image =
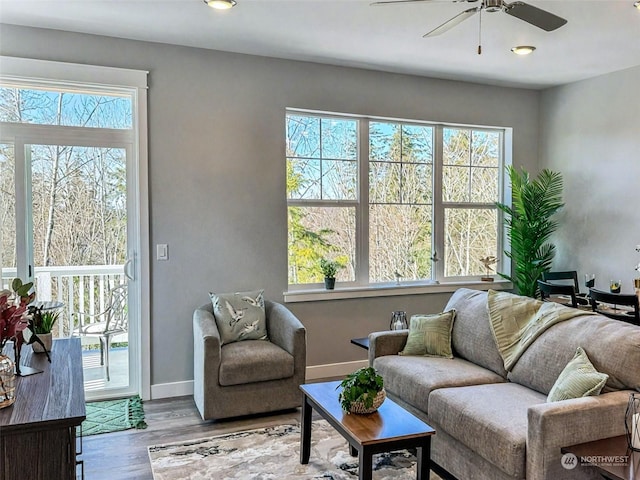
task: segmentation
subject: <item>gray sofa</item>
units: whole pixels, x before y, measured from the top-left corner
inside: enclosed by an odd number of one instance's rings
[[[507,374],[490,329],[486,292],[462,289],[453,294],[445,310],[453,308],[457,311],[452,333],[453,359],[398,356],[406,341],[408,330],[370,334],[369,361],[383,376],[388,394],[437,429],[432,441],[432,460],[460,480],[511,480],[516,479],[547,480],[598,479],[593,467],[581,466],[569,471],[561,466],[561,447],[624,434],[624,415],[630,392],[640,389],[640,327],[595,315],[580,316],[554,325],[539,336]],[[547,403],[547,395],[558,377],[579,346],[585,349],[596,370],[610,375],[601,395]]]
[[[298,387],[305,382],[306,358],[306,330],[300,321],[284,305],[271,301],[265,300],[266,323],[269,340],[247,340],[221,345],[220,335],[213,314],[213,308],[211,302],[195,310],[193,317],[194,351],[194,400],[203,420],[217,419],[296,408],[301,405],[302,395]]]

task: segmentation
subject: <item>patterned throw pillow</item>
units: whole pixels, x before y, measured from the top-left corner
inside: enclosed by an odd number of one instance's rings
[[[597,371],[590,361],[585,351],[579,346],[573,358],[562,371],[559,376],[548,395],[547,402],[551,402],[582,397],[599,395],[601,391],[608,379],[608,375]]]
[[[456,311],[453,309],[443,313],[427,315],[413,315],[410,320],[409,332],[406,344],[400,355],[409,355],[432,356],[448,358],[453,358],[451,343],[451,334]]]
[[[258,291],[221,294],[210,293],[215,321],[220,333],[222,344],[245,340],[267,340],[266,318],[263,294],[263,290]]]

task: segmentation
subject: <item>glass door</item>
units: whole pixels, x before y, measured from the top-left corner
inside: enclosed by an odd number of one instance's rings
[[[59,315],[53,337],[79,336],[82,342],[85,389],[88,397],[92,397],[115,391],[130,390],[133,361],[131,357],[128,301],[129,297],[129,283],[134,281],[128,255],[127,164],[127,148],[49,144],[25,145],[27,185],[27,210],[28,240],[27,252],[39,300],[52,303],[46,304]]]

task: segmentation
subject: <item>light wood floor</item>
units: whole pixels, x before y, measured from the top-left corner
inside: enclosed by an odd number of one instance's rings
[[[210,422],[202,422],[192,397],[188,396],[144,402],[145,415],[148,428],[139,430],[133,429],[119,432],[83,437],[83,453],[81,458],[84,462],[85,480],[153,480],[147,450],[147,446],[174,442],[288,423],[300,423],[300,409],[271,415],[264,415],[224,421]],[[443,479],[456,480],[439,469],[436,469]]]
[[[83,459],[86,480],[153,480],[147,450],[148,446],[185,440],[287,423],[297,423],[300,419],[299,409],[273,415],[264,415],[236,420],[212,422],[202,422],[192,396],[144,402],[145,417],[148,425],[147,429],[141,430],[132,429],[120,432],[83,437]]]

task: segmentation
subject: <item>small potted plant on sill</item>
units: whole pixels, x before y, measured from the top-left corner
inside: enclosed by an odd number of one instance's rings
[[[320,268],[324,277],[325,288],[328,290],[331,290],[335,288],[336,273],[342,266],[339,262],[322,258],[320,261]]]
[[[375,412],[382,404],[386,397],[382,378],[373,367],[364,367],[346,376],[344,380],[339,384],[337,388],[343,387],[339,395],[339,400],[342,407],[347,413],[366,414]]]

